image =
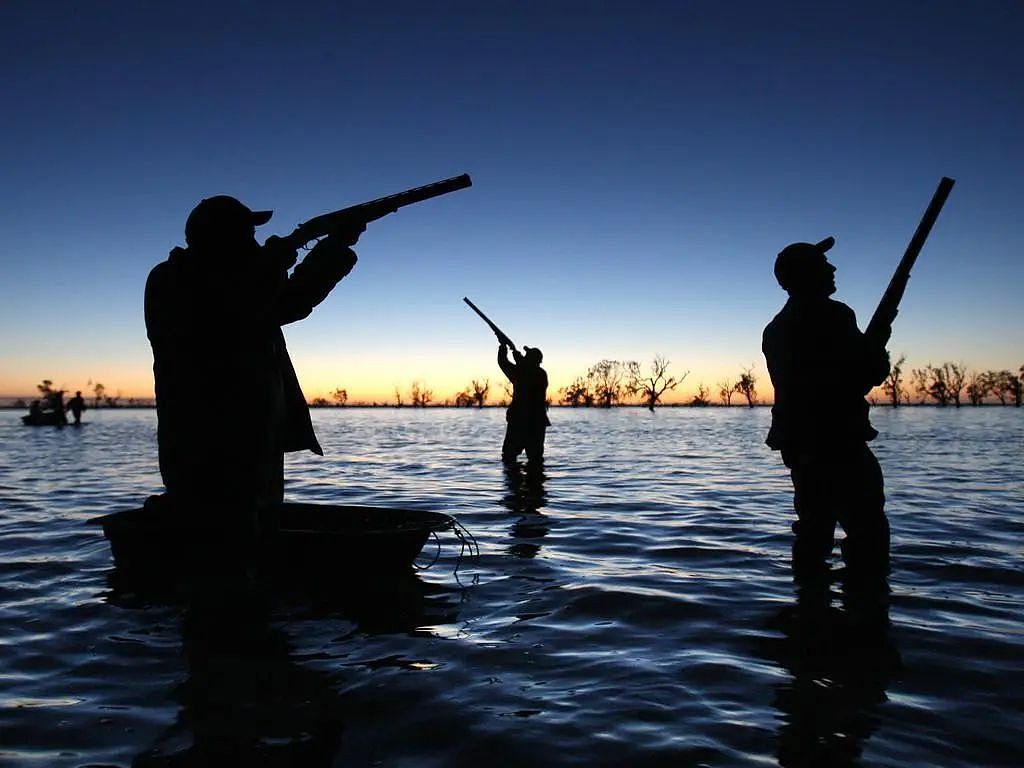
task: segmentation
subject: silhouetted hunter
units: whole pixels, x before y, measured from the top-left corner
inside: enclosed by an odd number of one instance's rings
[[[763,350],[775,392],[772,423],[766,442],[774,450],[779,450],[791,474],[794,490],[794,505],[798,520],[794,523],[793,568],[798,577],[823,571],[832,551],[836,521],[847,533],[841,547],[849,573],[885,577],[889,548],[889,526],[885,515],[882,471],[867,443],[878,435],[869,422],[866,394],[887,377],[890,362],[883,345],[868,340],[858,329],[853,309],[829,297],[835,292],[834,267],[825,256],[835,241],[831,237],[816,244],[795,243],[786,247],[775,260],[775,276],[790,298],[763,332]]]
[[[513,385],[512,399],[506,413],[507,428],[502,448],[502,460],[513,463],[523,450],[531,464],[543,462],[545,431],[550,424],[547,415],[546,393],[548,382],[547,374],[540,365],[543,357],[539,349],[524,346],[525,354],[521,354],[513,345],[511,349],[515,362],[510,361],[508,357],[510,346],[502,341],[499,347],[497,360],[500,367]]]
[[[551,425],[547,415],[546,391],[548,383],[547,374],[540,366],[543,356],[539,349],[524,346],[525,355],[520,353],[510,338],[487,317],[472,301],[464,296],[463,301],[486,322],[495,334],[500,344],[497,358],[499,366],[513,385],[512,401],[506,412],[507,427],[502,449],[502,458],[506,463],[515,462],[519,454],[525,451],[530,462],[537,467],[542,463],[546,428]],[[507,358],[510,348],[513,354],[514,363]]]
[[[186,248],[177,247],[149,274],[145,294],[146,327],[153,351],[158,423],[159,464],[166,491],[166,501],[185,511],[208,508],[245,528],[255,526],[256,509],[283,499],[283,453],[307,449],[321,455],[306,403],[290,359],[281,326],[306,318],[357,262],[352,249],[366,223],[354,218],[347,228],[336,224],[329,236],[319,241],[297,266],[295,243],[271,235],[261,247],[255,239],[255,227],[269,221],[272,211],[253,211],[231,196],[217,196],[202,200],[189,215],[185,228]]]
[[[888,567],[889,527],[884,511],[884,494],[881,468],[867,445],[877,434],[868,421],[867,393],[886,378],[891,367],[885,349],[913,266],[955,182],[943,176],[863,334],[858,328],[853,310],[829,298],[835,291],[834,268],[824,255],[836,242],[830,237],[816,244],[796,243],[786,247],[775,260],[775,277],[791,298],[763,332],[763,347],[775,393],[771,427],[766,442],[772,449],[780,451],[794,483],[794,505],[798,518],[794,526],[793,568],[798,577],[823,571],[832,549],[835,524],[839,521],[847,535],[841,547],[848,571],[856,577],[884,578]]]
[[[66,405],[66,410],[72,412],[75,426],[81,424],[81,418],[82,414],[86,408],[85,400],[83,399],[81,391],[76,391],[75,396],[68,401]]]

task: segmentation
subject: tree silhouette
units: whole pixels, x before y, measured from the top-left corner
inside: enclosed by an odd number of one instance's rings
[[[415,407],[426,407],[432,399],[433,395],[432,391],[423,387],[419,381],[415,381],[411,383],[410,398],[410,402]]]
[[[327,399],[321,396],[313,398],[310,402],[311,407],[325,407],[329,404]]]
[[[485,379],[481,382],[475,379],[471,381],[470,391],[472,399],[478,408],[482,408],[485,404],[490,390],[489,379]]]
[[[987,395],[990,391],[990,383],[988,378],[985,373],[979,373],[971,372],[966,388],[966,392],[971,404],[975,406],[981,405]]]
[[[474,404],[473,395],[467,390],[460,392],[455,396],[454,403],[455,407],[472,407]]]
[[[102,383],[97,382],[93,387],[94,399],[94,407],[99,407],[103,400],[106,389]]]
[[[698,386],[698,390],[691,401],[690,406],[708,406],[710,403],[709,396],[710,392],[704,384],[701,382]]]
[[[949,395],[955,407],[959,408],[961,404],[961,393],[964,389],[967,375],[966,365],[962,362],[958,363],[947,362],[942,365]]]
[[[403,399],[400,391],[397,385],[394,389],[395,398],[396,402],[396,407],[402,408],[403,404]]]
[[[561,401],[567,405],[574,407],[582,406],[592,406],[595,399],[588,380],[584,377],[578,376],[573,382],[559,390],[562,394]]]
[[[739,379],[734,386],[735,390],[746,398],[749,407],[753,407],[756,402],[756,386],[757,377],[752,373],[754,365],[744,370]]]
[[[903,390],[903,383],[902,378],[903,366],[906,361],[906,355],[902,354],[895,362],[891,363],[890,372],[881,386],[882,390],[886,393],[893,407],[898,407],[901,401],[906,401],[906,395]]]
[[[676,388],[681,381],[690,373],[687,371],[677,378],[668,375],[669,361],[660,355],[655,355],[648,374],[642,374],[638,361],[630,361],[625,364],[627,375],[626,391],[631,395],[641,395],[646,403],[648,409],[653,412],[663,393],[668,390]]]
[[[725,406],[731,406],[731,398],[736,391],[736,384],[728,379],[723,379],[717,383],[719,390],[719,397]]]
[[[626,371],[624,364],[619,361],[605,359],[592,366],[588,371],[587,378],[593,392],[595,401],[604,407],[610,407],[612,403],[621,400],[624,389],[623,381]]]
[[[987,379],[991,393],[996,396],[1002,405],[1007,405],[1007,398],[1013,398],[1015,405],[1019,405],[1021,397],[1021,380],[1010,370],[1005,369],[1000,371],[986,371],[985,375]]]
[[[949,370],[946,363],[943,367],[936,367],[929,363],[923,368],[913,369],[912,374],[915,389],[922,397],[921,403],[929,397],[933,398],[939,406],[945,407],[953,400],[948,379]]]

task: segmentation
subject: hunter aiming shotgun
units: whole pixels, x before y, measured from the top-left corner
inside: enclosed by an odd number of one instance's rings
[[[893,322],[898,312],[898,307],[907,285],[911,270],[955,182],[950,178],[943,176],[906,250],[865,331],[865,336],[874,343],[884,347],[891,335]]]
[[[508,336],[503,332],[471,301],[464,296],[463,300],[467,305],[483,319],[495,334],[500,343],[506,344],[514,350],[517,350],[516,346]]]
[[[396,211],[403,207],[472,186],[472,182],[468,173],[457,176],[317,216],[299,225],[289,234],[280,239],[289,248],[300,248],[310,242],[340,230],[351,230],[353,224],[363,225]]]

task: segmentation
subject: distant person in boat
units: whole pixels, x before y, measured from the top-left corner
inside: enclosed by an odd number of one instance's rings
[[[544,445],[546,429],[550,424],[547,415],[546,391],[548,384],[547,374],[540,366],[543,356],[539,349],[524,346],[524,355],[512,347],[514,362],[508,359],[510,346],[502,342],[499,347],[497,360],[501,369],[513,385],[512,399],[506,413],[507,427],[502,449],[502,459],[506,462],[515,462],[520,453],[525,451],[529,462],[538,464],[543,462]]]
[[[350,246],[356,243],[364,226],[324,238],[296,265],[297,253],[272,235],[261,247],[255,237],[255,228],[269,221],[272,211],[253,211],[233,197],[221,195],[202,200],[189,215],[185,225],[186,248],[174,247],[167,260],[153,267],[145,288],[145,316],[147,332],[153,350],[160,472],[167,492],[160,502],[184,509],[217,507],[243,511],[245,524],[255,521],[249,511],[283,500],[283,453],[304,450],[323,455],[312,427],[308,408],[287,350],[281,326],[306,318],[358,261]]]
[[[794,243],[779,252],[773,271],[781,287],[789,294],[789,300],[764,330],[762,347],[775,393],[771,427],[765,443],[780,454],[791,473],[795,509],[793,567],[797,578],[827,573],[837,521],[846,533],[841,547],[847,573],[853,577],[884,578],[888,567],[890,531],[884,508],[883,476],[878,462],[867,445],[877,434],[869,422],[866,394],[886,378],[891,366],[885,348],[870,343],[858,328],[852,308],[829,297],[836,292],[835,269],[825,254],[835,243],[831,237],[818,243]]]
[[[71,398],[66,405],[66,410],[71,412],[73,416],[75,425],[80,425],[82,413],[86,410],[86,405],[83,397],[81,391],[76,391],[75,397]]]
[[[30,403],[28,416],[31,423],[39,423],[42,419],[43,413],[40,400],[36,399]]]

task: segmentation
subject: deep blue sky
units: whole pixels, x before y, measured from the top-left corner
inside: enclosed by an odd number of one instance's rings
[[[760,347],[760,330],[785,299],[770,273],[774,255],[788,242],[837,236],[838,294],[866,322],[941,175],[958,181],[915,270],[890,348],[916,364],[960,359],[977,368],[1021,365],[1021,213],[1024,208],[1023,4],[995,1],[904,3],[465,2],[419,3],[6,3],[0,11],[0,126],[4,140],[0,265],[0,394],[25,394],[44,377],[75,390],[92,378],[126,394],[151,394],[150,355],[142,320],[142,293],[147,271],[181,241],[184,218],[200,198],[224,192],[276,215],[260,234],[282,233],[315,214],[466,171],[475,186],[373,223],[359,243],[359,266],[312,316],[285,331],[307,396],[345,385],[353,396],[372,399],[419,378],[443,400],[475,376],[500,380],[492,335],[460,301],[467,294],[519,343],[540,346],[555,389],[602,357],[648,360],[659,352],[691,372],[683,390],[737,374],[752,362],[770,394]]]

